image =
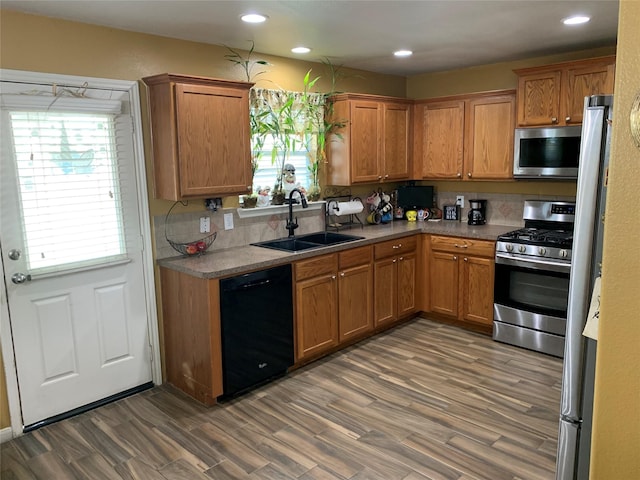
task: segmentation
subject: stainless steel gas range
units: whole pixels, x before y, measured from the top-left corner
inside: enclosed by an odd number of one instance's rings
[[[493,336],[495,340],[563,358],[569,289],[569,276],[571,268],[571,251],[575,213],[575,203],[529,200],[525,202],[523,216],[525,228],[509,232],[499,237],[496,245],[494,299],[494,323]]]

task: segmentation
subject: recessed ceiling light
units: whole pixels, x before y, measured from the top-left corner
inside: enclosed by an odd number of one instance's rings
[[[394,55],[398,57],[407,57],[412,55],[414,53],[410,50],[399,50],[394,52]]]
[[[576,25],[586,23],[590,21],[590,17],[581,15],[576,16],[568,17],[562,20],[562,22],[566,25]]]
[[[242,21],[249,23],[261,23],[266,21],[268,17],[267,16],[255,13],[251,13],[249,14],[245,14],[240,17]]]
[[[294,53],[301,54],[305,54],[310,52],[311,50],[310,48],[302,46],[298,46],[300,47],[295,47],[290,50]]]

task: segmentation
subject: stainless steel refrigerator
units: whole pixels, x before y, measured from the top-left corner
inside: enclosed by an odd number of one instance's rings
[[[564,357],[556,476],[556,480],[583,480],[589,478],[593,393],[595,370],[596,342],[582,335],[587,316],[595,279],[601,275],[602,246],[607,173],[610,149],[613,96],[594,96],[586,98],[582,128],[576,206],[576,218],[574,226]]]

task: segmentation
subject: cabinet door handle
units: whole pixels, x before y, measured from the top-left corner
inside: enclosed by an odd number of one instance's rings
[[[247,191],[248,189],[250,191],[252,188],[251,184],[250,186],[249,184],[247,187]]]
[[[459,171],[457,174],[458,179],[459,178],[463,177],[462,176],[462,175]]]
[[[382,178],[382,176],[378,176],[378,180],[381,180]]]
[[[464,244],[464,245],[455,244],[453,245],[457,248],[468,248],[468,245]]]
[[[392,262],[393,263],[397,263],[397,259],[393,259]]]
[[[468,178],[471,178],[472,177],[472,173],[470,172],[467,173]]]
[[[569,116],[568,115],[565,119],[566,122],[570,122],[571,121],[571,117]]]
[[[340,275],[341,277],[345,277],[345,272],[341,272]]]
[[[464,261],[467,262],[468,260],[468,258],[466,257],[464,257]]]
[[[405,259],[403,257],[399,257],[399,261],[403,261]]]
[[[558,118],[556,117],[552,117],[551,120],[552,123],[556,123],[558,122]]]
[[[384,177],[385,179],[389,178],[389,176],[387,173]]]
[[[453,260],[457,260],[459,258],[457,256],[453,256]]]
[[[332,275],[331,278],[332,280],[336,280],[337,276],[336,278],[336,275]]]

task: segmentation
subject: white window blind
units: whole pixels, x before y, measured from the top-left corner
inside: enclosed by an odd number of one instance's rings
[[[298,137],[295,143],[296,149],[288,153],[286,163],[291,164],[295,167],[296,183],[308,190],[311,184],[311,179],[309,169],[310,151],[314,151],[316,142],[315,135],[307,135],[303,142]],[[277,176],[278,167],[280,162],[272,163],[271,153],[274,141],[272,136],[267,136],[264,143],[261,156],[258,163],[258,169],[254,177],[253,184],[254,192],[259,187],[265,188],[266,187],[273,189]]]
[[[100,113],[45,111],[28,111],[10,110],[9,114],[22,216],[22,225],[28,269],[33,273],[57,272],[118,261],[126,259],[127,249],[122,215],[119,166],[118,157],[120,138],[130,137],[132,128],[129,116]]]

